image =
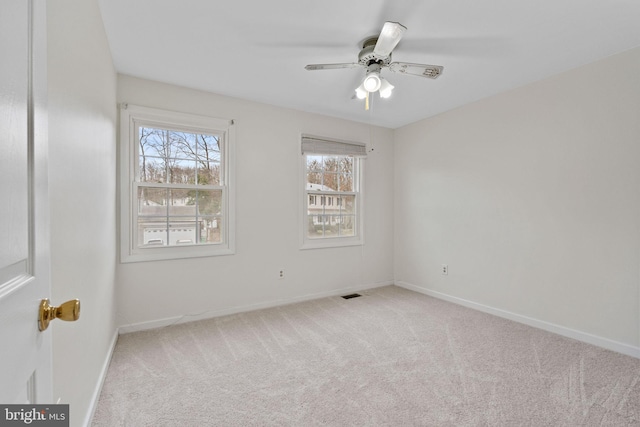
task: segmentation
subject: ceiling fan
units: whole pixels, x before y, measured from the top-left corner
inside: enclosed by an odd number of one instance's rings
[[[358,63],[312,64],[305,66],[305,70],[320,70],[365,67],[366,75],[359,87],[355,89],[358,99],[368,99],[370,93],[378,92],[382,98],[389,98],[394,87],[380,75],[382,69],[387,68],[393,72],[435,79],[443,72],[443,66],[398,62],[391,62],[392,52],[402,37],[407,28],[397,22],[385,22],[380,35],[368,38],[362,43],[362,49],[358,55]]]

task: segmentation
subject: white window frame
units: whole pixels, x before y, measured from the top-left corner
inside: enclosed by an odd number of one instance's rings
[[[191,258],[235,254],[235,128],[233,120],[182,113],[126,104],[120,104],[120,219],[120,259],[122,263]],[[222,216],[223,220],[222,240],[221,244],[210,244],[175,246],[139,247],[136,242],[137,228],[137,195],[138,143],[136,130],[139,125],[154,126],[166,129],[173,129],[219,135],[222,140],[221,159],[222,168],[223,206]]]
[[[359,246],[364,244],[364,184],[365,154],[355,155],[354,168],[354,192],[335,192],[336,196],[343,195],[355,195],[356,223],[354,230],[356,236],[336,236],[311,239],[307,236],[308,221],[309,196],[314,195],[314,191],[306,189],[307,179],[307,155],[304,151],[303,140],[317,140],[319,146],[334,143],[336,147],[343,146],[352,146],[362,153],[366,153],[366,144],[355,142],[306,134],[302,134],[300,139],[301,143],[300,148],[301,155],[299,176],[301,181],[300,187],[300,213],[301,217],[300,223],[300,249],[314,249]],[[343,155],[348,154],[328,150],[324,154],[321,147],[308,155]]]

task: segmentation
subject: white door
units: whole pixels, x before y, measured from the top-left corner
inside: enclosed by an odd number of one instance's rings
[[[4,404],[19,403],[52,403],[51,356],[51,331],[40,332],[37,323],[40,300],[50,296],[49,276],[48,203],[47,184],[46,68],[46,13],[44,0],[0,0],[0,402]]]

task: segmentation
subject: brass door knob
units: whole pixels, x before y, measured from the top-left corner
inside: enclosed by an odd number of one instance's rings
[[[75,321],[79,319],[80,313],[80,301],[77,299],[71,300],[64,303],[57,307],[49,305],[49,299],[42,299],[40,305],[38,323],[40,332],[47,329],[51,320],[56,319],[60,319],[66,321]]]

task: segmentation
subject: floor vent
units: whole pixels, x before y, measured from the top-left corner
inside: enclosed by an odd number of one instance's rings
[[[342,296],[343,299],[349,299],[359,297],[362,295],[355,293],[353,294],[351,294]]]

